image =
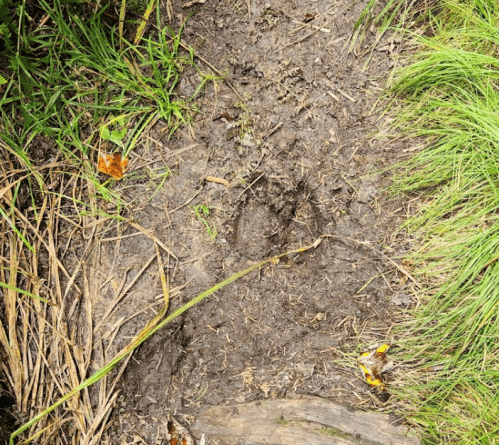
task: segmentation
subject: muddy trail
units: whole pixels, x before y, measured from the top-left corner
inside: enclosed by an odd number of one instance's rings
[[[367,2],[250,0],[241,3],[211,0],[176,5],[163,11],[170,27],[177,29],[190,12],[198,10],[188,21],[182,37],[203,59],[195,59],[204,73],[214,73],[212,67],[227,76],[206,87],[191,132],[185,126],[169,140],[167,128],[159,124],[151,131],[145,144],[131,155],[128,177],[119,185],[125,198],[132,203],[130,217],[164,243],[173,255],[165,259],[174,308],[254,262],[312,243],[319,235],[330,234],[316,249],[289,257],[242,278],[195,306],[146,342],[131,358],[121,380],[121,393],[109,427],[115,443],[161,443],[158,423],[170,413],[188,428],[207,409],[312,396],[351,407],[389,406],[389,393],[380,397],[362,378],[355,359],[366,346],[391,340],[390,333],[398,306],[410,305],[405,278],[384,256],[358,242],[368,243],[392,258],[403,254],[406,241],[393,235],[405,212],[400,202],[387,200],[385,191],[390,175],[377,173],[395,162],[404,149],[375,140],[380,113],[372,112],[391,64],[390,45],[379,45],[371,55],[366,45],[347,51],[353,27]],[[124,232],[108,232],[93,260],[94,309],[106,352],[118,351],[151,319],[162,297],[152,241],[128,225]],[[161,188],[132,178],[145,168],[164,169],[165,163],[171,172]],[[190,98],[200,81],[199,74],[193,69],[183,75],[179,94]],[[105,314],[109,300],[132,282],[132,286],[111,314]],[[206,444],[219,442],[206,435]],[[200,444],[202,429],[194,436]]]

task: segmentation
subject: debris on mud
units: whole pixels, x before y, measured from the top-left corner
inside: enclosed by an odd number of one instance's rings
[[[48,256],[30,262],[40,275],[54,278],[33,285],[54,290],[69,324],[56,332],[74,346],[76,361],[65,355],[72,378],[59,387],[61,394],[94,373],[140,336],[145,326],[155,325],[169,307],[170,314],[195,296],[250,266],[288,251],[303,251],[270,262],[213,294],[163,327],[106,377],[73,400],[81,424],[71,424],[89,443],[107,435],[110,443],[189,443],[188,430],[194,431],[192,442],[216,443],[217,432],[201,422],[218,413],[246,424],[252,419],[242,416],[267,403],[281,415],[271,426],[264,418],[258,426],[282,439],[290,432],[300,438],[294,421],[320,442],[337,434],[339,443],[351,443],[362,432],[330,422],[318,422],[305,415],[328,401],[325,409],[349,419],[350,410],[335,404],[381,406],[384,400],[360,377],[355,363],[359,352],[370,345],[383,343],[386,348],[364,356],[362,366],[369,383],[380,388],[395,306],[408,306],[415,279],[390,258],[404,254],[406,240],[394,230],[405,211],[399,201],[387,201],[384,189],[390,182],[385,168],[395,162],[400,154],[371,137],[384,122],[371,114],[383,78],[392,63],[383,51],[373,50],[367,63],[361,48],[349,45],[353,26],[367,2],[351,3],[341,0],[248,1],[242,6],[221,0],[178,3],[160,2],[170,29],[184,29],[178,43],[199,65],[184,68],[174,90],[184,99],[195,97],[201,103],[192,110],[193,125],[175,131],[162,119],[151,120],[137,147],[125,150],[125,121],[113,129],[101,128],[102,145],[97,170],[107,175],[80,181],[54,176],[47,185],[54,208],[68,208],[75,222],[52,210],[38,220],[36,231],[58,226],[57,237],[51,237]],[[39,163],[56,162],[57,154],[49,140],[35,138],[29,153]],[[301,417],[288,420],[287,411],[292,405],[304,410]],[[105,205],[97,197],[101,179],[110,199]],[[22,207],[36,206],[20,191]],[[374,357],[384,364],[378,369],[367,361]],[[203,91],[198,86],[207,79],[216,79]],[[83,194],[91,203],[80,212]],[[122,149],[118,152],[106,149],[109,142]],[[374,440],[365,435],[358,443]],[[65,275],[58,281],[59,267]],[[303,253],[304,245],[315,247]]]
[[[361,354],[358,360],[358,364],[360,369],[363,374],[366,381],[370,386],[376,387],[382,390],[386,388],[386,382],[382,375],[385,372],[391,370],[394,366],[394,362],[387,359],[387,351],[391,345],[383,344]]]
[[[180,263],[165,265],[173,288],[183,289],[173,301],[171,309],[254,262],[312,242],[323,234],[335,235],[313,251],[284,259],[230,285],[177,319],[136,351],[124,375],[121,403],[113,421],[116,443],[133,432],[133,416],[142,416],[146,423],[171,413],[187,426],[207,409],[282,399],[294,394],[312,395],[345,404],[377,405],[380,401],[360,377],[356,368],[357,346],[384,343],[392,322],[392,297],[399,292],[410,292],[412,283],[378,251],[401,256],[406,242],[393,231],[403,214],[400,202],[387,200],[383,188],[390,183],[387,174],[374,173],[395,162],[399,154],[367,135],[377,133],[376,117],[370,113],[390,62],[385,53],[374,51],[367,67],[358,47],[349,53],[345,48],[356,20],[366,3],[350,4],[341,1],[249,2],[247,11],[222,1],[207,1],[188,22],[183,37],[185,45],[192,44],[200,56],[222,72],[227,68],[227,79],[206,90],[203,105],[190,134],[181,130],[169,141],[160,127],[151,129],[149,143],[136,153],[142,162],[167,160],[171,173],[162,190],[147,202],[137,191],[127,187],[125,195],[138,203],[132,218],[168,245]],[[112,264],[112,258],[121,258],[113,270],[116,282],[130,282],[151,255],[153,243],[125,232],[116,251],[110,244],[99,252],[101,264]],[[115,317],[131,317],[138,308],[153,304],[160,288],[153,269],[140,278]],[[120,336],[131,336],[148,318],[140,313],[121,328]],[[197,73],[185,74],[179,89],[188,97],[195,87]],[[209,227],[196,218],[194,209],[209,208]],[[182,23],[186,10],[174,9],[172,26]],[[123,426],[123,416],[128,416],[129,427]],[[208,233],[216,227],[216,239]]]

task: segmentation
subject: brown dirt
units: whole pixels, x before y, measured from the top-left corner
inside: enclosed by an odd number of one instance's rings
[[[170,141],[160,124],[151,133],[147,144],[131,156],[128,174],[120,185],[127,200],[135,200],[131,217],[168,246],[180,261],[168,261],[172,288],[184,286],[171,305],[176,307],[253,262],[311,243],[322,233],[345,237],[343,241],[325,239],[317,249],[282,260],[279,264],[250,274],[194,307],[145,343],[133,356],[123,377],[119,408],[114,411],[112,429],[117,444],[139,431],[131,414],[138,415],[146,425],[170,412],[188,423],[202,407],[232,404],[285,396],[289,392],[319,396],[345,404],[383,404],[363,381],[356,367],[356,356],[366,345],[387,340],[395,307],[391,299],[405,284],[399,273],[382,256],[347,239],[371,243],[391,257],[401,255],[404,247],[394,234],[402,208],[397,201],[388,202],[383,188],[389,183],[387,175],[374,173],[393,163],[400,153],[369,137],[377,132],[377,114],[370,114],[391,63],[386,47],[375,51],[366,69],[365,46],[350,53],[346,49],[354,24],[367,2],[316,0],[228,2],[224,0],[211,0],[185,8],[175,4],[172,27],[176,29],[190,11],[200,9],[188,22],[182,39],[224,74],[240,95],[239,99],[223,79],[207,87],[191,133],[184,127]],[[102,242],[97,267],[107,277],[114,277],[101,290],[95,313],[102,315],[119,282],[130,283],[155,252],[153,242],[142,236],[123,238],[118,246]],[[106,332],[122,317],[127,318],[153,303],[161,291],[156,262],[151,263],[101,331]],[[148,168],[162,168],[164,159],[171,170],[170,176],[151,200],[155,184],[140,183],[141,166],[153,160]],[[123,347],[154,314],[151,310],[137,315],[121,327],[112,347]],[[194,70],[182,78],[180,93],[189,98],[200,81]],[[210,208],[206,223],[218,232],[214,243],[193,210],[198,204]],[[155,443],[153,427],[144,443]],[[226,180],[228,185],[205,179],[210,176]],[[198,60],[200,68],[207,74],[211,69]],[[303,29],[297,22],[305,22],[315,16]],[[329,32],[314,29],[322,24]],[[136,229],[130,229],[120,235],[132,234]]]
[[[9,436],[15,428],[19,426],[18,422],[15,415],[15,401],[9,391],[9,387],[6,381],[3,380],[3,374],[0,374],[0,444],[8,443]]]

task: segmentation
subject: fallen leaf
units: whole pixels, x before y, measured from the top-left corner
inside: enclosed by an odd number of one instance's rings
[[[122,178],[126,170],[128,162],[128,158],[126,157],[122,160],[121,153],[118,152],[111,155],[107,154],[107,155],[100,154],[98,162],[98,170],[113,177],[113,178],[118,179]]]
[[[394,365],[393,361],[389,361],[386,353],[390,346],[387,344],[383,344],[374,349],[362,353],[358,360],[358,365],[362,372],[366,381],[370,386],[377,387],[382,390],[386,388],[386,384],[381,375],[382,373],[391,369]]]

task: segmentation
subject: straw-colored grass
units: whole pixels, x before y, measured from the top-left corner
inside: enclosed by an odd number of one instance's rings
[[[36,218],[20,210],[20,199],[16,185],[9,181],[12,172],[22,175],[28,169],[15,168],[19,163],[6,149],[4,143],[0,143],[0,157],[4,160],[0,166],[0,188],[2,192],[0,205],[5,215],[1,222],[0,255],[1,263],[0,278],[5,309],[5,325],[0,327],[0,342],[7,356],[1,366],[13,390],[17,407],[24,419],[32,417],[74,386],[88,373],[92,345],[90,307],[80,307],[79,301],[85,302],[87,289],[70,282],[71,275],[58,258],[60,250],[58,231],[54,229],[62,223],[61,207],[64,200],[62,195],[47,194],[37,206]],[[72,400],[65,408],[56,411],[29,431],[29,435],[38,437],[38,444],[65,444],[64,437],[72,439],[68,443],[81,444],[97,443],[103,431],[103,424],[94,420],[108,416],[113,393],[100,395],[107,403],[93,410],[89,398],[89,393],[85,392]],[[61,182],[61,189],[69,186],[72,180],[53,172],[50,177],[58,176]]]

